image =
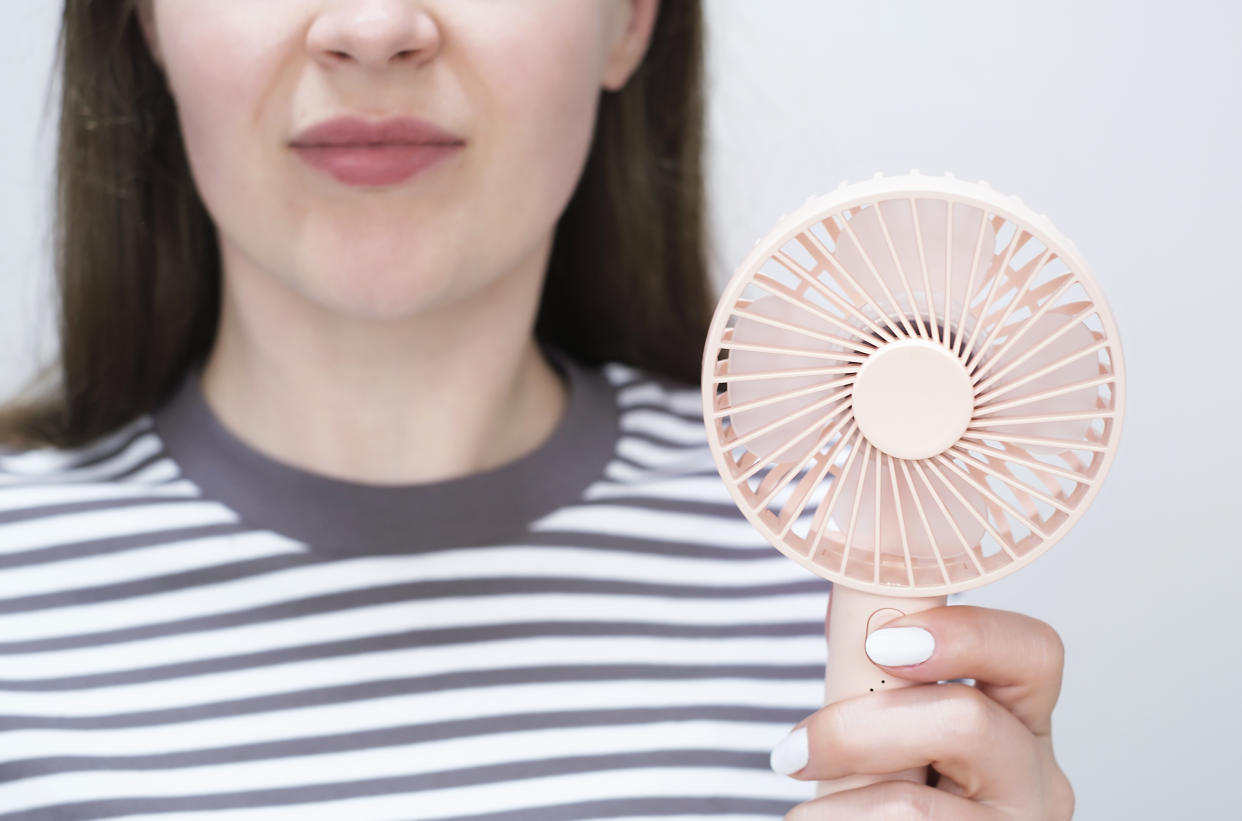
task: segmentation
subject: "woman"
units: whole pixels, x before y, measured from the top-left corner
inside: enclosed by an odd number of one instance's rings
[[[710,303],[702,248],[700,10],[692,1],[424,0],[67,1],[64,20],[58,269],[61,287],[63,389],[6,413],[0,495],[0,687],[0,818],[595,818],[640,817],[1065,819],[1073,796],[1051,753],[1049,718],[1060,684],[1060,641],[1047,625],[1010,613],[952,606],[900,620],[932,641],[888,648],[895,675],[931,682],[971,676],[979,681],[897,691],[821,709],[825,585],[773,552],[734,510],[705,449],[695,382]],[[931,785],[890,782],[814,800],[815,780],[933,763]],[[771,758],[765,748],[802,718]]]

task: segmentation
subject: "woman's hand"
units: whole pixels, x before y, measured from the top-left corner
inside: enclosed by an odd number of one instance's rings
[[[1047,623],[1013,612],[954,604],[894,619],[882,629],[920,627],[932,637],[906,631],[889,635],[902,639],[897,649],[921,655],[934,646],[927,661],[911,665],[909,655],[896,661],[907,666],[883,665],[876,630],[867,643],[873,661],[901,679],[942,684],[908,687],[842,700],[810,715],[793,728],[807,733],[792,733],[773,755],[773,767],[801,765],[805,751],[806,764],[789,775],[800,780],[826,780],[857,773],[894,773],[914,766],[931,765],[930,785],[891,780],[802,802],[785,816],[786,821],[933,819],[940,821],[1067,821],[1073,814],[1074,796],[1070,784],[1053,757],[1050,716],[1060,692],[1065,647],[1057,633]],[[962,678],[975,679],[976,687],[950,681]]]

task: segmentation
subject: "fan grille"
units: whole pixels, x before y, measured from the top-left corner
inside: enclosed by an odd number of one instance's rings
[[[1074,250],[1044,219],[988,189],[955,180],[919,179],[919,190],[902,190],[897,177],[848,188],[809,204],[759,243],[724,291],[705,349],[704,392],[706,422],[720,474],[742,510],[778,549],[823,577],[888,594],[933,595],[974,587],[1029,563],[1077,520],[1102,480],[1115,448],[1122,405],[1120,348],[1111,314]],[[958,362],[969,380],[969,421],[957,441],[925,458],[900,458],[863,434],[852,393],[858,373],[871,358],[916,339]],[[917,391],[893,406],[896,422],[923,423]]]

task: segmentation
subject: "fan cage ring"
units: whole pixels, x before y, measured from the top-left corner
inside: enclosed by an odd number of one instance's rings
[[[754,248],[726,286],[711,325],[704,354],[703,402],[713,455],[722,478],[740,509],[774,547],[823,578],[884,595],[931,596],[969,589],[1008,574],[1033,560],[1065,534],[1091,502],[1114,458],[1124,403],[1120,343],[1113,316],[1077,251],[1046,219],[990,189],[949,178],[878,178],[814,200],[780,223]],[[974,380],[976,405],[969,430],[958,443],[929,459],[896,459],[864,438],[851,414],[851,379],[871,351],[908,337],[934,340],[958,354]],[[893,215],[907,208],[915,240],[928,247],[919,214],[931,214],[936,202],[944,213],[940,300],[924,257],[917,268],[899,250]],[[974,211],[981,250],[984,226],[991,225],[995,244],[965,266],[955,265],[958,244],[952,221]],[[757,338],[769,330],[811,341],[800,359],[763,340],[747,345],[738,328]],[[801,371],[839,371],[790,388],[789,369],[762,370],[764,357],[794,359]],[[789,420],[742,424],[748,417],[782,402],[798,404]],[[1081,435],[1063,440],[1028,433],[1042,425],[1079,426]],[[1085,407],[1076,413],[1021,413],[1070,398]],[[1070,366],[1095,370],[1088,378],[1047,385]],[[779,434],[784,453],[756,453],[755,443]],[[795,267],[790,243],[802,243],[816,264]],[[802,290],[783,290],[774,259]],[[1047,362],[1059,339],[1077,346]],[[756,385],[787,386],[756,399]],[[818,296],[809,310],[793,303],[808,293]],[[840,263],[837,253],[856,252],[852,268]],[[962,266],[978,281],[961,287]],[[888,268],[878,261],[887,247]],[[1015,252],[1031,244],[1027,257]]]

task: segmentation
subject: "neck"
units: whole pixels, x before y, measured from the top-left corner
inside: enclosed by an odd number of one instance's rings
[[[223,425],[256,450],[285,463],[333,478],[371,484],[406,484],[438,481],[490,470],[529,453],[552,434],[565,408],[565,388],[536,345],[532,331],[549,247],[544,246],[519,269],[457,299],[446,300],[405,317],[380,319],[334,312],[249,264],[233,249],[222,247],[224,270],[221,314],[217,338],[202,372],[203,396]]]

